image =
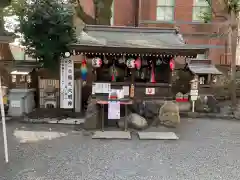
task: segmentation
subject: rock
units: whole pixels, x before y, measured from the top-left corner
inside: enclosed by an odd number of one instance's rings
[[[144,111],[145,107],[143,103],[144,102],[136,102],[132,104],[129,108],[129,109],[132,113],[136,113],[142,115],[144,114]]]
[[[161,108],[160,107],[159,113],[159,117],[160,123],[166,126],[171,127],[176,127],[180,122],[180,118],[178,105],[171,101],[165,101],[165,102]]]
[[[120,120],[117,121],[117,124],[120,129],[124,129],[124,123],[125,117],[121,117]]]
[[[206,112],[207,108],[207,106],[204,102],[203,99],[199,98],[195,101],[195,111],[198,112]]]
[[[99,128],[100,125],[99,120],[100,122],[99,116],[100,118],[99,113],[100,115],[99,110],[99,109],[97,105],[95,104],[94,99],[93,101],[90,95],[88,102],[88,106],[87,107],[85,121],[83,126],[85,130],[95,129]]]
[[[234,113],[234,118],[240,120],[240,105],[237,105],[236,110],[235,108],[233,115]]]
[[[160,100],[155,100],[153,101],[146,101],[144,102],[145,104],[143,116],[147,119],[153,119],[158,116],[159,111],[160,107],[164,104],[164,101]]]
[[[128,118],[128,122],[130,126],[131,125],[133,128],[139,129],[143,129],[147,127],[148,125],[147,120],[143,117],[137,114],[133,113],[131,114],[126,118]]]

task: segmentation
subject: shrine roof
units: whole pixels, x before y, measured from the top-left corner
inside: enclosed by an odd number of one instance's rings
[[[94,52],[92,51],[105,52],[103,51],[115,53],[113,52],[139,53],[152,53],[165,54],[185,56],[196,56],[197,54],[201,54],[205,52],[207,48],[186,44],[182,36],[178,33],[176,29],[166,29],[139,27],[128,27],[110,26],[90,25],[86,25],[83,30],[78,37],[77,43],[71,45],[74,49],[79,50],[83,52]]]
[[[191,71],[195,74],[209,74],[220,75],[223,73],[219,71],[214,64],[211,63],[211,60],[207,59],[191,59],[188,64],[188,66],[190,70]]]

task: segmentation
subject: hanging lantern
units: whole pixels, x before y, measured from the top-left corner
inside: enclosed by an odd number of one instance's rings
[[[133,69],[131,68],[135,68],[135,60],[133,59],[128,59],[127,62],[127,67]]]
[[[174,59],[171,59],[169,63],[170,69],[173,71],[175,67]]]
[[[111,68],[111,80],[112,82],[116,82],[116,79],[118,75],[118,72],[114,64],[113,65]]]
[[[142,69],[141,68],[141,59],[138,57],[135,62],[135,66],[137,69],[138,70]]]
[[[154,67],[152,63],[151,68],[152,66],[151,71],[151,75],[150,82],[152,83],[156,83],[155,76]]]
[[[100,58],[96,57],[97,58],[93,58],[92,61],[92,65],[94,68],[98,68],[101,67],[102,63],[102,60]]]
[[[81,77],[83,81],[86,81],[87,79],[87,63],[85,59],[84,59],[81,64]]]
[[[108,64],[109,62],[109,61],[104,55],[104,61],[103,59],[104,64]]]
[[[162,64],[162,61],[159,59],[157,59],[156,64],[158,66]]]
[[[123,58],[119,58],[118,61],[118,63],[122,64],[125,63],[125,59]]]

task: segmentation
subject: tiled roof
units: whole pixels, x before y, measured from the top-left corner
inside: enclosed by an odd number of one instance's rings
[[[197,55],[197,53],[206,51],[206,49],[198,47],[191,45],[185,44],[181,35],[177,33],[176,29],[167,29],[147,28],[125,27],[98,26],[91,25],[87,25],[83,30],[78,37],[78,42],[74,45],[85,46],[108,47],[119,48],[154,49],[161,49],[162,51],[171,49],[172,50],[195,50]]]
[[[195,60],[191,60],[188,65],[188,66],[190,70],[191,71],[196,74],[211,74],[220,75],[223,73],[219,71],[215,66],[216,65],[211,64],[211,60],[205,59],[203,60],[197,59]]]

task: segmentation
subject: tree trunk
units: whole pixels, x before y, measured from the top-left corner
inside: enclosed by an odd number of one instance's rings
[[[98,0],[94,5],[95,17],[93,17],[87,14],[83,9],[82,5],[80,4],[80,0],[77,0],[77,7],[76,5],[75,10],[76,12],[78,17],[84,21],[84,23],[89,24],[109,25],[110,25],[110,20],[112,15],[111,8],[113,1],[114,0]]]
[[[8,42],[5,43],[0,43],[0,60],[13,60],[13,56],[10,49]],[[3,15],[3,6],[0,6],[0,42],[1,42],[1,38],[2,36],[6,36],[6,34],[4,28],[4,23],[2,13]],[[7,4],[3,4],[5,8],[5,6]],[[0,5],[2,5],[1,3]]]
[[[231,12],[231,32],[229,32],[229,38],[231,38],[231,53],[232,57],[231,66],[231,96],[232,104],[233,108],[235,108],[237,103],[236,90],[236,50],[237,46],[238,28],[238,24],[236,16],[237,15],[233,12]]]
[[[103,25],[110,25],[110,21],[112,16],[112,11],[111,7],[112,7],[113,0],[102,0],[102,3],[95,4],[95,12],[96,24]]]
[[[5,43],[0,43],[0,62],[2,60],[13,60],[13,56],[10,49],[8,42]],[[4,28],[4,23],[2,13],[3,15],[3,7],[5,7],[7,5],[6,0],[4,2],[0,3],[0,42],[1,42],[1,37],[6,36],[6,34]],[[7,69],[1,64],[0,71],[2,81],[2,85],[5,86],[9,86],[9,73]],[[3,0],[0,0],[1,1]]]

